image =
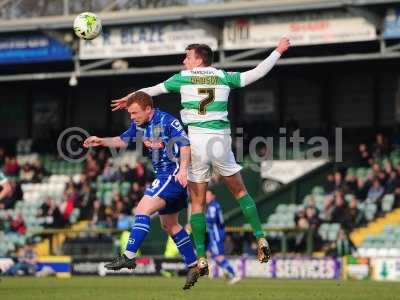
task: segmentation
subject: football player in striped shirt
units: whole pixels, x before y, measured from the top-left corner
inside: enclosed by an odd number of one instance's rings
[[[201,275],[208,275],[208,268],[205,245],[206,225],[205,213],[207,187],[212,173],[212,169],[221,175],[226,185],[237,201],[247,221],[251,226],[258,243],[257,255],[260,262],[265,263],[270,259],[270,249],[261,226],[260,220],[254,200],[248,193],[242,179],[241,172],[241,166],[237,164],[231,148],[230,123],[228,119],[228,99],[230,90],[247,86],[265,76],[274,66],[282,54],[290,48],[290,41],[286,38],[282,38],[274,51],[254,68],[245,72],[228,72],[212,67],[213,59],[213,52],[209,46],[202,44],[191,44],[186,49],[186,56],[183,62],[185,69],[163,82],[141,90],[154,97],[165,93],[180,93],[182,106],[181,117],[184,124],[188,126],[188,131],[191,147],[191,162],[188,175],[192,212],[190,223],[198,257],[198,266],[201,270]],[[128,95],[120,99],[112,101],[113,110],[125,108]]]

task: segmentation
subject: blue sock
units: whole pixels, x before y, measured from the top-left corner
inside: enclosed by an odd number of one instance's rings
[[[127,245],[126,250],[124,253],[127,257],[133,259],[136,255],[136,253],[150,230],[150,216],[146,215],[136,215],[134,224],[131,231]]]
[[[224,261],[218,262],[217,260],[217,264],[223,269],[226,270],[231,278],[235,277],[235,275],[236,275],[234,270],[230,264],[227,259],[222,260]]]
[[[191,267],[197,263],[197,257],[194,251],[193,243],[190,237],[187,232],[183,229],[180,231],[172,237],[180,253],[184,259],[185,263],[187,267]]]

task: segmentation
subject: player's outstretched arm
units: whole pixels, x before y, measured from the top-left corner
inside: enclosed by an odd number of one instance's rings
[[[144,92],[151,96],[152,97],[160,95],[168,92],[164,85],[164,83],[161,83],[154,86],[146,88],[140,89],[140,91]],[[135,92],[133,92],[119,99],[113,100],[111,102],[112,111],[116,111],[118,110],[125,109],[127,101],[130,95],[131,95]]]
[[[85,140],[83,144],[85,148],[101,146],[107,147],[118,148],[123,148],[127,146],[127,145],[119,136],[115,137],[105,138],[100,138],[96,136],[90,136]]]
[[[182,146],[184,147],[180,147],[180,167],[179,171],[176,176],[176,180],[184,187],[188,186],[187,185],[188,168],[190,163],[190,154],[191,156],[190,150],[190,146]]]
[[[283,53],[287,51],[290,47],[290,41],[286,38],[282,38],[279,42],[276,49],[264,60],[259,64],[255,68],[245,72],[241,73],[241,86],[245,86],[250,84],[265,76],[273,67],[279,59]]]

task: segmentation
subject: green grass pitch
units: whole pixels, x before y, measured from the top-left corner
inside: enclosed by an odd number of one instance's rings
[[[186,291],[180,290],[185,278],[137,277],[74,277],[70,279],[42,278],[12,278],[2,277],[0,284],[0,299],[9,300],[19,299],[24,300],[36,299],[45,300],[50,299],[85,300],[140,299],[169,300],[182,299],[233,300],[237,299],[306,300],[323,300],[327,299],[350,300],[382,300],[399,299],[400,283],[386,283],[366,281],[279,280],[247,279],[232,287],[222,280],[201,279],[193,289]]]

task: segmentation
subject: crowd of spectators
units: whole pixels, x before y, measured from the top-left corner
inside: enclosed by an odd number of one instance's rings
[[[307,229],[314,229],[314,243],[318,246],[322,246],[321,238],[318,234],[318,229],[321,224],[326,222],[331,223],[339,223],[341,226],[341,232],[342,236],[347,235],[355,228],[367,223],[364,212],[361,207],[366,204],[375,204],[377,208],[376,215],[382,215],[382,199],[387,194],[394,194],[394,203],[393,207],[400,207],[400,161],[395,165],[390,158],[392,151],[396,150],[389,144],[387,138],[381,133],[377,133],[375,140],[372,144],[363,143],[358,146],[357,158],[351,166],[343,170],[338,170],[333,173],[328,174],[324,186],[323,203],[322,207],[317,205],[315,199],[316,196],[310,196],[304,208],[296,213],[295,217],[295,221],[298,228]],[[362,168],[366,170],[365,176],[361,176],[355,172],[358,168]],[[304,246],[305,240],[301,239],[298,245],[299,247]]]
[[[88,220],[93,227],[125,229],[129,227],[135,208],[143,195],[144,189],[152,180],[152,174],[142,162],[137,162],[133,168],[128,165],[115,166],[106,151],[101,150],[90,154],[84,164],[78,180],[70,180],[66,185],[60,201],[51,196],[47,197],[37,212],[37,216],[42,222],[43,228],[63,228],[70,225],[71,215],[79,208],[78,220]],[[27,183],[41,183],[45,177],[52,175],[44,167],[40,159],[31,164],[25,163],[20,166],[15,155],[6,155],[5,149],[0,148],[0,167],[12,185],[12,192],[10,196],[0,202],[0,209],[15,209],[16,202],[24,198],[20,184]],[[6,232],[14,232],[23,234],[26,230],[25,221],[20,213],[15,219],[8,215],[0,221],[0,229]],[[100,183],[129,182],[129,189],[124,194],[119,190],[112,190],[111,201],[105,201],[104,196],[98,189]]]
[[[134,166],[116,164],[105,150],[91,152],[84,164],[78,180],[67,182],[62,197],[62,201],[57,201],[52,197],[47,197],[36,214],[42,221],[42,225],[46,228],[63,228],[70,225],[71,216],[77,208],[79,212],[78,220],[87,220],[94,227],[124,229],[129,228],[135,208],[143,195],[144,189],[152,180],[152,174],[141,161]],[[295,214],[295,222],[298,228],[307,229],[312,229],[315,233],[314,241],[317,247],[322,245],[318,230],[321,224],[327,222],[341,224],[343,237],[355,228],[366,223],[365,215],[360,207],[361,204],[370,203],[377,204],[377,214],[381,213],[381,199],[386,193],[394,194],[395,200],[394,207],[400,207],[400,163],[393,164],[393,160],[388,159],[393,149],[383,134],[377,134],[373,144],[359,144],[357,159],[351,167],[364,168],[368,171],[365,176],[360,176],[349,169],[336,171],[328,175],[324,187],[323,206],[317,204],[315,196],[310,196],[304,208]],[[15,156],[8,156],[4,150],[0,148],[0,166],[6,175],[11,177],[12,195],[0,203],[0,209],[6,209],[13,208],[18,200],[23,198],[21,183],[39,183],[50,174],[39,160],[31,164],[26,163],[20,166]],[[244,236],[239,239],[243,242],[239,243],[230,235],[226,240],[228,252],[233,253],[252,253],[254,246],[251,239]],[[1,230],[24,234],[27,229],[22,215],[18,214],[15,218],[8,217],[0,223]],[[109,201],[104,200],[105,195],[99,190],[99,183],[122,183],[129,183],[129,189],[124,193],[119,190],[113,190],[109,192]],[[304,234],[296,242],[296,247],[300,249],[305,245],[305,238]]]

